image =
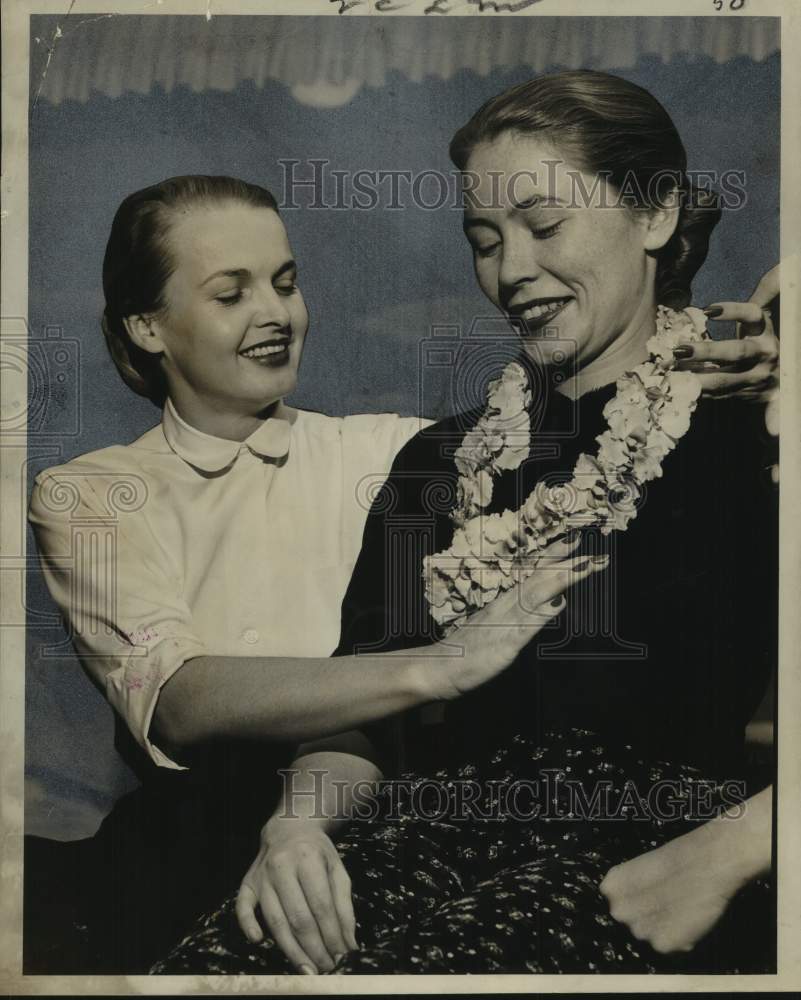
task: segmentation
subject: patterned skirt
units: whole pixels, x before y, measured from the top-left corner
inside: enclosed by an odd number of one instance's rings
[[[351,879],[360,949],[342,958],[334,974],[768,972],[775,966],[771,887],[766,880],[755,883],[737,897],[718,927],[691,954],[659,955],[612,918],[598,886],[612,866],[653,849],[715,815],[719,808],[746,794],[741,784],[709,782],[691,767],[642,760],[630,746],[611,747],[583,729],[546,734],[543,744],[518,736],[484,760],[430,775],[408,774],[382,788],[370,819],[354,819],[336,845]],[[248,943],[236,922],[234,893],[150,969],[153,974],[292,974],[294,970],[268,935],[260,944]]]

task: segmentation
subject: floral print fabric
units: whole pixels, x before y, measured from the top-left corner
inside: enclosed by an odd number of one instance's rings
[[[351,878],[360,949],[340,960],[336,974],[457,973],[611,973],[689,971],[688,957],[659,955],[611,918],[598,886],[611,866],[648,851],[688,830],[696,820],[687,817],[702,801],[706,809],[720,807],[731,790],[706,780],[692,768],[642,760],[631,747],[611,748],[583,729],[547,734],[543,744],[518,736],[480,765],[472,763],[430,776],[403,775],[404,797],[389,785],[380,795],[380,817],[371,821],[354,820],[337,846]],[[249,944],[236,923],[233,895],[207,917],[150,971],[161,974],[283,974],[295,972],[268,935],[260,945]],[[697,949],[696,959],[713,965],[691,971],[736,972],[744,955],[707,955]],[[538,815],[521,818],[523,810],[505,793],[524,777],[529,800],[539,795]],[[646,813],[656,787],[670,788],[670,819]],[[453,807],[467,783],[482,790],[467,814]],[[770,896],[766,883],[755,888],[763,906]],[[607,795],[592,808],[593,791],[602,786]]]

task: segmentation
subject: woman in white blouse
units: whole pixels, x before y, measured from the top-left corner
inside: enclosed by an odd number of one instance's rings
[[[604,567],[572,565],[568,543],[553,546],[554,572],[543,572],[527,584],[529,607],[544,605],[539,624],[504,630],[502,642],[477,631],[459,657],[434,657],[430,647],[404,655],[328,658],[338,642],[340,604],[356,559],[368,504],[358,500],[360,484],[383,481],[399,448],[421,427],[421,421],[389,414],[334,418],[288,407],[282,399],[293,390],[309,322],[287,236],[270,192],[233,178],[192,176],[171,179],[129,196],[116,213],[104,261],[104,333],[119,373],[132,389],[163,407],[163,420],[133,443],[94,451],[37,475],[29,510],[48,586],[66,621],[82,663],[158,769],[184,770],[203,746],[292,744],[349,730],[381,717],[477,687],[506,667],[533,633],[561,609],[566,586]],[[498,601],[488,611],[487,620],[510,624],[515,605]],[[361,737],[345,734],[341,746],[346,754]],[[256,788],[254,792],[268,815],[270,797]]]

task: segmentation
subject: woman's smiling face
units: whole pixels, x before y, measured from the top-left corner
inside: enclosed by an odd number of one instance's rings
[[[473,148],[465,169],[473,176],[474,190],[466,199],[464,228],[473,249],[475,271],[482,290],[497,307],[517,321],[527,351],[534,360],[547,362],[556,347],[572,358],[577,371],[601,357],[619,337],[628,340],[653,318],[655,260],[647,254],[650,241],[643,214],[616,204],[616,190],[597,176],[580,171],[544,139],[508,131]],[[582,198],[582,187],[591,197]]]
[[[153,328],[160,343],[170,395],[186,419],[213,434],[211,422],[255,417],[294,389],[308,321],[305,303],[296,283],[297,271],[283,223],[275,211],[232,201],[216,205],[200,205],[171,216],[166,243],[175,267],[164,288],[165,310],[153,319]]]

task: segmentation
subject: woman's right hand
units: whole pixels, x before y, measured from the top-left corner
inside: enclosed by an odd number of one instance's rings
[[[569,556],[579,543],[577,538],[569,542],[560,539],[545,548],[533,574],[477,612],[453,634],[433,647],[430,673],[435,699],[452,700],[482,685],[510,666],[522,650],[566,605],[564,593],[568,588],[591,575],[604,570],[610,564],[608,556]]]
[[[358,947],[355,937],[356,923],[351,896],[350,879],[334,844],[317,822],[296,816],[271,819],[265,826],[259,853],[242,881],[236,904],[236,915],[240,927],[250,942],[257,943],[264,937],[256,915],[256,907],[260,908],[264,922],[276,943],[300,973],[309,975],[330,972],[341,956]]]

